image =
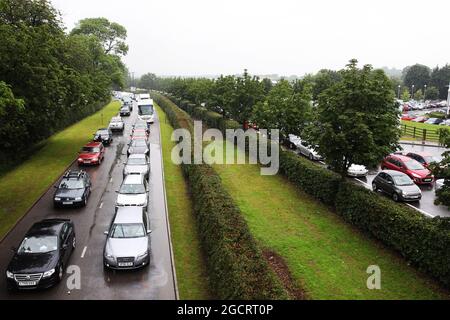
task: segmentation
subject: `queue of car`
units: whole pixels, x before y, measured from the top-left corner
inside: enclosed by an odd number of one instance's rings
[[[150,169],[148,138],[150,132],[148,123],[139,121],[133,127],[130,145],[128,152],[128,159],[123,170],[124,180],[119,190],[114,214],[109,231],[104,232],[107,236],[105,243],[103,259],[105,267],[115,269],[134,269],[146,266],[150,263],[150,236],[151,232],[147,210],[149,191],[148,180]],[[9,290],[21,290],[42,289],[50,287],[60,282],[68,265],[70,257],[76,246],[75,224],[69,219],[59,218],[43,220],[34,224],[25,235],[18,248],[12,248],[14,254],[6,270],[7,286]],[[76,161],[81,169],[67,171],[55,187],[53,202],[55,208],[78,207],[86,206],[92,190],[92,183],[89,174],[80,167],[90,165],[101,165],[104,159],[106,150],[105,145],[110,145],[113,141],[112,130],[124,132],[125,126],[121,116],[112,118],[108,128],[100,128],[94,135],[93,141],[85,145],[79,153]],[[128,109],[132,108],[132,102],[127,99]]]

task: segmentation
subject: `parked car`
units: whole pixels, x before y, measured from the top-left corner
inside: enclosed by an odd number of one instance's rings
[[[145,140],[139,139],[141,140],[135,140],[130,142],[129,147],[127,151],[127,155],[128,157],[132,154],[144,154],[148,156],[149,156],[149,148],[148,144]]]
[[[118,195],[116,203],[116,207],[133,206],[143,207],[145,209],[147,208],[148,200],[148,184],[146,180],[143,175],[137,174],[131,174],[126,176],[119,190],[117,191]]]
[[[131,114],[131,110],[129,106],[125,105],[120,109],[120,116],[130,116]]]
[[[443,122],[444,121],[443,119],[435,118],[431,118],[429,119],[423,123],[430,124],[439,124]]]
[[[125,168],[124,166],[123,173],[124,177],[130,174],[143,174],[147,179],[150,171],[150,161],[148,157],[144,154],[132,154],[132,156],[131,154],[125,163],[124,162]]]
[[[14,255],[7,268],[6,274],[7,282],[7,287],[9,290],[22,289],[41,289],[50,287],[56,284],[62,280],[65,269],[68,265],[70,257],[76,246],[76,238],[74,225],[71,220],[63,219],[49,219],[36,223],[29,229],[17,250],[14,249]]]
[[[105,231],[107,238],[104,249],[103,258],[105,267],[113,269],[135,269],[150,265],[150,236],[151,232],[147,214],[141,207],[122,207],[117,210],[110,227],[109,231]]]
[[[54,194],[54,207],[79,206],[86,206],[89,197],[91,193],[91,182],[89,174],[84,171],[71,170],[71,171],[66,172],[59,184],[60,185],[55,186],[56,190]]]
[[[400,155],[390,155],[383,160],[381,166],[382,170],[391,170],[398,171],[402,172],[406,174],[417,184],[430,184],[434,182],[434,177],[430,170],[426,169],[422,164],[415,160],[406,156]]]
[[[439,163],[442,159],[443,158],[439,158],[427,152],[411,152],[406,155],[406,156],[411,158],[417,161],[422,164],[425,168],[429,168],[429,165],[432,163]]]
[[[94,135],[94,141],[103,143],[103,145],[109,145],[112,143],[113,139],[113,135],[111,130],[107,128],[101,128],[103,129],[99,129]]]
[[[446,119],[448,120],[442,120],[444,121],[439,124],[439,125],[444,126],[450,126],[450,119]]]
[[[113,117],[110,122],[108,129],[112,131],[119,131],[123,132],[125,128],[125,124],[121,117]]]
[[[316,152],[313,148],[309,146],[306,142],[302,141],[300,137],[290,134],[289,136],[289,140],[290,142],[299,152],[313,161],[318,161],[323,160],[323,157]]]
[[[397,202],[400,201],[420,201],[422,197],[422,193],[419,187],[413,182],[409,176],[403,173],[398,171],[388,170],[384,170],[378,174],[375,178],[372,183],[372,187],[375,192],[381,191],[392,197],[393,200]]]
[[[367,169],[365,166],[361,165],[352,164],[349,168],[347,174],[351,177],[365,177],[367,176],[369,171]]]
[[[422,123],[428,120],[428,117],[424,116],[419,116],[414,119],[410,121],[414,122],[417,122]]]
[[[78,165],[88,165],[95,164],[100,165],[102,162],[104,158],[105,152],[105,148],[101,142],[91,142],[84,146],[80,152],[78,158],[77,163],[78,161]]]
[[[413,121],[411,120],[415,119],[415,117],[410,115],[403,115],[401,118],[401,120],[406,121]]]
[[[131,141],[137,140],[141,140],[148,141],[148,135],[146,131],[134,131],[130,137]]]

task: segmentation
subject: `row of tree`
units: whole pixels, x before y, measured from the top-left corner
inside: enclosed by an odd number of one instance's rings
[[[111,89],[118,89],[123,86],[127,72],[126,68],[120,58],[127,53],[128,48],[124,42],[127,33],[124,27],[103,18],[81,20],[70,33],[66,33],[59,13],[48,0],[0,0],[0,148],[3,160],[25,152],[34,144],[46,138],[53,133],[95,111],[110,99]]]
[[[358,68],[356,60],[351,60],[345,68],[339,71],[323,70],[314,75],[309,75],[293,82],[282,80],[274,84],[269,80],[249,75],[246,70],[242,76],[222,76],[213,80],[207,79],[160,78],[150,74],[141,77],[140,86],[150,89],[162,90],[204,106],[212,111],[220,112],[224,116],[242,123],[249,122],[257,124],[260,128],[279,129],[282,138],[286,140],[289,134],[299,135],[313,146],[317,146],[317,150],[336,171],[345,175],[350,165],[355,163],[370,166],[376,165],[383,157],[397,149],[399,137],[399,114],[392,82],[382,70],[375,70],[369,65]]]
[[[414,64],[416,65],[409,66],[403,69],[402,76],[399,78],[393,78],[393,85],[397,95],[399,95],[402,100],[406,101],[412,98],[419,100],[425,99],[434,100],[438,99],[447,100],[450,80],[450,65],[445,65],[442,67],[436,67],[432,69],[427,66],[420,64]]]

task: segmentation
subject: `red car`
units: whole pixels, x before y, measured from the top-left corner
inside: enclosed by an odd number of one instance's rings
[[[105,149],[104,145],[100,142],[91,142],[89,143],[83,147],[79,154],[78,161],[78,165],[88,165],[95,164],[100,165],[104,159]]]
[[[407,154],[407,157],[409,157],[421,163],[425,168],[429,168],[429,165],[432,163],[438,163],[442,160],[437,157],[427,152],[411,152]]]
[[[401,119],[402,120],[406,121],[410,121],[414,119],[415,119],[415,117],[405,114],[404,114]]]
[[[434,182],[434,177],[431,172],[427,169],[419,162],[409,157],[401,155],[390,155],[383,160],[381,166],[382,170],[393,170],[402,172],[406,174],[417,184],[430,184]]]

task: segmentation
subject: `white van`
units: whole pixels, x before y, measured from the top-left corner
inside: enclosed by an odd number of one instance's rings
[[[147,94],[140,94],[139,96],[139,100],[146,100],[151,99],[150,94],[146,93]]]
[[[140,100],[138,103],[138,116],[139,120],[145,121],[149,124],[154,123],[154,111],[155,113],[153,101],[152,99],[146,99],[144,100]]]

